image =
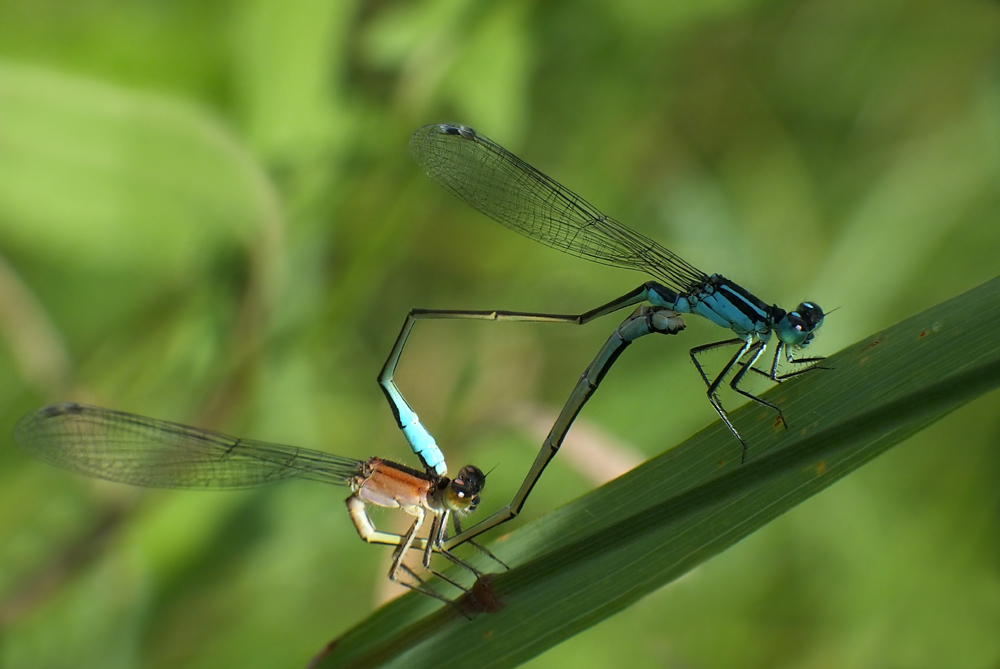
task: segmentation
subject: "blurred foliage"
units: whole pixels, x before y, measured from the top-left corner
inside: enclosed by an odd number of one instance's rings
[[[1000,7],[995,3],[733,0],[685,3],[434,0],[421,2],[10,0],[0,4],[0,333],[0,422],[6,435],[20,415],[43,403],[68,398],[354,456],[410,457],[374,380],[408,309],[418,307],[580,312],[623,293],[645,278],[555,254],[484,219],[431,184],[406,155],[408,133],[429,121],[459,121],[476,127],[628,224],[656,238],[701,268],[730,276],[768,300],[789,306],[807,298],[833,309],[815,346],[826,354],[1000,273]],[[365,617],[384,593],[388,553],[358,541],[341,505],[346,492],[303,483],[239,493],[148,492],[84,479],[30,461],[7,440],[0,450],[0,667],[301,667],[324,643]],[[532,661],[531,666],[996,666],[1000,660],[1000,467],[998,399],[981,399],[786,515],[671,586]],[[492,472],[483,510],[509,499],[540,440],[517,415],[556,409],[616,321],[579,328],[524,324],[430,323],[415,331],[398,382],[454,464],[475,461]],[[639,341],[621,358],[582,418],[649,457],[715,420],[685,350],[721,334],[690,319],[687,333],[669,343]],[[574,464],[571,442],[536,489],[524,515],[535,517],[595,486]]]

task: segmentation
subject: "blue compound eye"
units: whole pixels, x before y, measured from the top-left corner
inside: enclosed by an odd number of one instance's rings
[[[815,325],[799,315],[798,313],[792,312],[785,317],[791,332],[800,333],[801,340],[797,342],[794,340],[800,338],[793,336],[789,342],[800,346],[804,346],[812,340],[814,336],[813,330],[815,329]]]
[[[786,316],[789,326],[792,329],[799,332],[808,332],[809,328],[809,323],[794,311]]]
[[[821,308],[814,303],[803,302],[797,307],[796,311],[788,316],[798,316],[804,325],[804,329],[808,331],[812,331],[821,324],[825,315]]]
[[[805,346],[813,339],[815,330],[822,324],[824,316],[823,310],[813,303],[803,303],[794,311],[786,314],[775,326],[775,333],[782,342],[791,346]]]

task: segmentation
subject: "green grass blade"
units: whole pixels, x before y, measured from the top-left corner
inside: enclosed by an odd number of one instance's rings
[[[830,370],[808,374],[778,386],[766,396],[782,408],[791,425],[785,430],[766,409],[751,402],[732,414],[750,445],[747,464],[740,466],[740,446],[719,422],[625,475],[502,539],[491,548],[514,568],[495,576],[491,590],[504,603],[504,610],[467,619],[454,607],[437,607],[426,598],[407,596],[387,605],[337,641],[316,667],[510,667],[521,663],[624,608],[745,537],[763,525],[961,405],[1000,385],[1000,279],[996,279],[844,349],[823,363]]]

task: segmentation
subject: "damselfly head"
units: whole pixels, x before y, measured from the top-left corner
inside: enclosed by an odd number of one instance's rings
[[[788,313],[775,324],[775,333],[779,340],[787,345],[794,347],[805,347],[810,343],[818,329],[822,324],[825,315],[820,307],[814,303],[808,302],[803,302],[793,311]]]
[[[445,495],[446,503],[451,510],[464,514],[473,512],[479,504],[480,499],[479,494],[485,486],[486,475],[479,468],[472,465],[467,465],[460,470],[458,474],[448,485]]]

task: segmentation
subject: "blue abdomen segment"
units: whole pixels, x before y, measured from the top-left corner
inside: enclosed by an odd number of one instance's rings
[[[740,301],[738,296],[735,298],[726,291],[717,289],[712,292],[706,292],[698,295],[691,312],[701,316],[722,327],[730,329],[741,337],[749,335],[764,336],[769,334],[769,326],[764,315],[746,308],[746,304]]]
[[[421,423],[416,413],[412,410],[396,388],[394,384],[388,383],[383,389],[392,407],[399,426],[414,452],[427,470],[441,476],[447,475],[447,467],[443,453],[436,443],[433,437]]]
[[[417,419],[414,423],[402,427],[403,433],[414,452],[420,459],[426,469],[434,472],[441,477],[447,474],[447,466],[442,452],[431,435]]]
[[[647,288],[647,300],[653,305],[700,316],[723,328],[729,329],[742,338],[751,337],[765,341],[769,338],[772,326],[770,308],[748,292],[719,275],[713,275],[701,286],[695,287],[688,293],[678,294],[655,284]]]

